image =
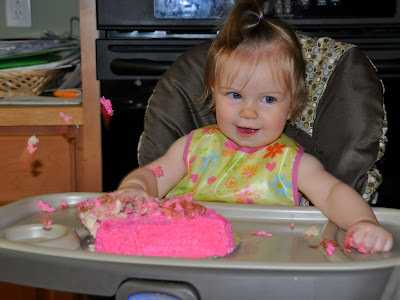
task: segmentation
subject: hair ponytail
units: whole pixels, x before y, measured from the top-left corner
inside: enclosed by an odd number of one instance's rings
[[[214,40],[210,49],[207,60],[205,70],[205,91],[202,97],[202,101],[205,102],[211,94],[211,89],[215,83],[220,67],[226,59],[234,53],[238,54],[236,50],[240,48],[242,52],[238,58],[242,57],[246,60],[248,56],[259,55],[253,62],[263,59],[269,55],[273,55],[282,62],[282,68],[285,74],[285,80],[287,85],[290,89],[292,101],[292,112],[297,111],[301,107],[306,100],[305,75],[305,64],[300,43],[296,34],[288,24],[276,17],[277,5],[277,1],[271,0],[241,0],[234,6]],[[213,101],[209,105],[213,108]]]

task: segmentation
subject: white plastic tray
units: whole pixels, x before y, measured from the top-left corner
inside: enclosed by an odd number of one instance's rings
[[[313,207],[283,207],[218,203],[202,203],[214,209],[232,222],[234,232],[238,234],[241,242],[239,249],[224,258],[206,259],[190,259],[117,255],[83,251],[78,243],[89,234],[81,224],[73,204],[101,195],[92,193],[65,193],[44,195],[23,199],[0,208],[0,281],[51,289],[104,296],[117,295],[117,299],[125,299],[123,295],[131,294],[128,283],[145,281],[153,284],[154,292],[163,283],[181,283],[173,289],[184,293],[176,294],[182,299],[258,299],[268,295],[273,299],[381,299],[390,276],[396,266],[400,266],[400,210],[379,208],[374,209],[380,223],[394,234],[394,247],[390,253],[362,254],[354,250],[350,253],[337,249],[331,257],[320,247],[313,247],[324,239],[343,242],[344,232],[324,217],[320,211]],[[303,237],[303,231],[312,226],[320,228],[320,235],[312,239]],[[40,199],[58,210],[52,213],[43,212],[36,205]],[[53,228],[48,231],[39,229],[44,219],[53,220]],[[251,235],[255,231],[264,231],[274,234],[270,237]],[[64,200],[71,207],[63,210],[58,209]],[[186,288],[192,292],[185,294]]]

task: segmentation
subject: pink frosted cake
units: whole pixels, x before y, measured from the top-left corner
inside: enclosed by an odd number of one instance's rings
[[[235,243],[230,222],[213,210],[205,207],[193,201],[190,195],[170,198],[163,201],[157,199],[145,200],[137,200],[129,206],[129,210],[123,210],[120,215],[101,220],[95,234],[96,238],[95,247],[97,252],[138,255],[193,258],[202,258],[216,256],[224,256],[232,252],[235,247]]]

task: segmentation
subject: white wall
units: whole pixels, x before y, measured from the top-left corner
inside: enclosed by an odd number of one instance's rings
[[[79,0],[31,0],[31,5],[32,27],[7,27],[6,16],[6,0],[0,0],[0,39],[25,38],[38,38],[42,36],[43,32],[50,31],[58,35],[64,35],[68,36],[70,29],[70,18],[74,16],[79,18]],[[75,36],[79,36],[79,22],[75,21],[73,23],[73,33]]]

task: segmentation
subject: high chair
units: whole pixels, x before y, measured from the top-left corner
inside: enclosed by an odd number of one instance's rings
[[[305,151],[317,157],[328,171],[357,190],[367,202],[375,203],[377,195],[376,190],[382,181],[382,177],[375,163],[383,156],[387,140],[385,135],[387,128],[386,114],[383,99],[383,86],[371,61],[354,45],[336,41],[328,37],[318,38],[299,35],[307,65],[308,102],[302,112],[291,118],[284,132],[304,147]],[[207,52],[211,43],[209,41],[192,48],[180,56],[162,76],[150,98],[145,117],[144,129],[138,147],[138,158],[140,167],[147,164],[162,155],[175,140],[196,128],[216,123],[215,115],[197,103],[204,90],[203,78]]]

